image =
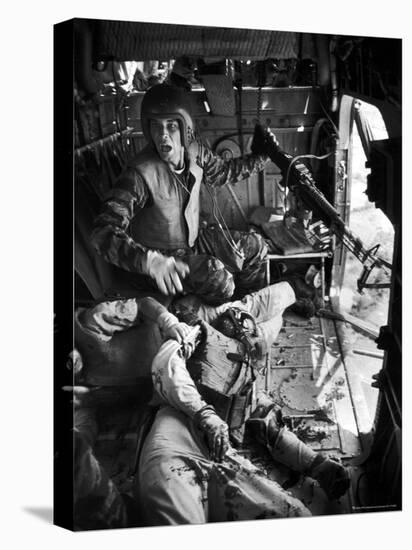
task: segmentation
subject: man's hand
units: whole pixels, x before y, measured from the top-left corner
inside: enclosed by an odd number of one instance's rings
[[[159,327],[163,335],[164,340],[173,339],[182,344],[184,340],[193,329],[194,328],[184,323],[179,322],[178,318],[174,315],[168,311],[164,311],[158,316],[157,321]]]
[[[254,134],[251,146],[251,150],[253,154],[258,155],[265,155],[270,157],[277,149],[279,145],[275,135],[268,128],[264,128],[261,124],[256,124],[254,131]]]
[[[197,412],[194,419],[196,424],[205,434],[210,454],[211,461],[221,462],[230,447],[229,438],[229,430],[228,426],[217,414],[212,406],[208,405]]]
[[[182,280],[186,277],[189,272],[189,268],[187,264],[172,257],[165,256],[158,252],[150,251],[147,253],[146,268],[145,273],[152,277],[155,280],[158,287],[161,292],[166,295],[174,295],[183,292]]]
[[[173,339],[180,343],[183,343],[185,339],[194,328],[184,323],[178,323],[169,327],[164,331],[165,339]]]

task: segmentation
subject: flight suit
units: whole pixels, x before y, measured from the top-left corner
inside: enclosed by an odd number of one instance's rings
[[[206,185],[212,193],[213,188],[236,183],[263,169],[266,162],[265,157],[256,155],[225,161],[198,141],[194,141],[185,149],[185,168],[182,173],[174,172],[157,154],[151,147],[147,147],[137,155],[124,172],[104,205],[101,213],[96,220],[92,240],[95,249],[109,262],[126,271],[129,284],[140,288],[153,286],[153,281],[145,275],[145,259],[147,250],[156,250],[165,255],[181,259],[189,265],[190,273],[183,282],[185,293],[194,293],[215,304],[227,302],[232,296],[236,285],[239,296],[263,287],[265,283],[265,260],[268,246],[259,234],[252,232],[229,231],[217,225],[205,228],[199,228],[199,197],[201,185]]]

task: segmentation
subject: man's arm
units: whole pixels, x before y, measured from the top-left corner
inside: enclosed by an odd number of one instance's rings
[[[163,344],[153,361],[152,366],[152,377],[155,390],[162,400],[193,419],[197,412],[206,406],[206,402],[201,397],[186,367],[186,362],[182,347],[175,341],[169,340]]]
[[[227,425],[217,414],[213,407],[205,402],[198,391],[194,382],[187,369],[185,356],[188,355],[178,343],[173,341],[167,341],[161,347],[152,364],[152,377],[154,388],[160,398],[173,407],[181,411],[193,420],[195,425],[202,431],[206,439],[212,460],[221,461],[230,447],[229,440],[229,430]],[[197,327],[192,327],[193,332]]]
[[[204,182],[215,187],[219,187],[229,183],[233,184],[244,179],[248,178],[252,175],[262,171],[267,163],[268,157],[263,154],[249,154],[235,159],[225,160],[213,152],[208,147],[197,141],[198,153],[198,160],[204,171]]]
[[[92,244],[99,254],[103,256],[108,262],[128,271],[139,273],[143,273],[143,264],[146,257],[147,249],[135,241],[128,235],[127,231],[131,221],[139,209],[144,207],[149,197],[149,192],[141,177],[134,169],[129,168],[120,178],[108,198],[104,203],[100,215],[96,218],[91,238]]]
[[[160,291],[167,295],[173,295],[183,291],[182,281],[188,273],[188,266],[184,263],[171,257],[167,257],[156,251],[147,248],[133,240],[127,232],[130,222],[140,209],[145,206],[150,196],[147,188],[141,177],[136,170],[130,168],[121,177],[112,192],[110,197],[104,203],[102,211],[95,221],[94,229],[91,236],[91,241],[94,247],[108,262],[128,271],[148,275],[154,279]]]
[[[278,144],[276,138],[272,132],[268,129],[256,123],[251,148],[252,153],[244,156],[226,161],[214,153],[208,148],[198,141],[192,144],[197,153],[197,160],[204,170],[204,181],[211,186],[222,186],[228,183],[235,183],[251,176],[263,170],[269,158],[269,153],[272,149],[274,144]]]

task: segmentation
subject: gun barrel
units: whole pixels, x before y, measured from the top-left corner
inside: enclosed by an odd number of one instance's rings
[[[269,155],[271,160],[279,167],[285,180],[285,184],[301,197],[302,201],[311,208],[316,207],[322,220],[339,239],[346,248],[363,264],[368,266],[367,275],[375,266],[392,268],[390,264],[377,256],[375,253],[379,245],[375,246],[371,250],[366,249],[361,239],[353,233],[341,218],[338,212],[317,187],[314,179],[309,169],[301,162],[299,157],[294,158],[283,150],[278,146],[273,146]],[[365,286],[366,280],[360,283]]]

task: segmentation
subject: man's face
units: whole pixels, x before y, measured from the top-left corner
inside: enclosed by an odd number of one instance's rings
[[[155,118],[150,120],[150,132],[157,151],[161,159],[165,162],[169,164],[174,168],[180,168],[183,164],[183,155],[184,149],[181,142],[181,134],[178,120],[166,118]]]

